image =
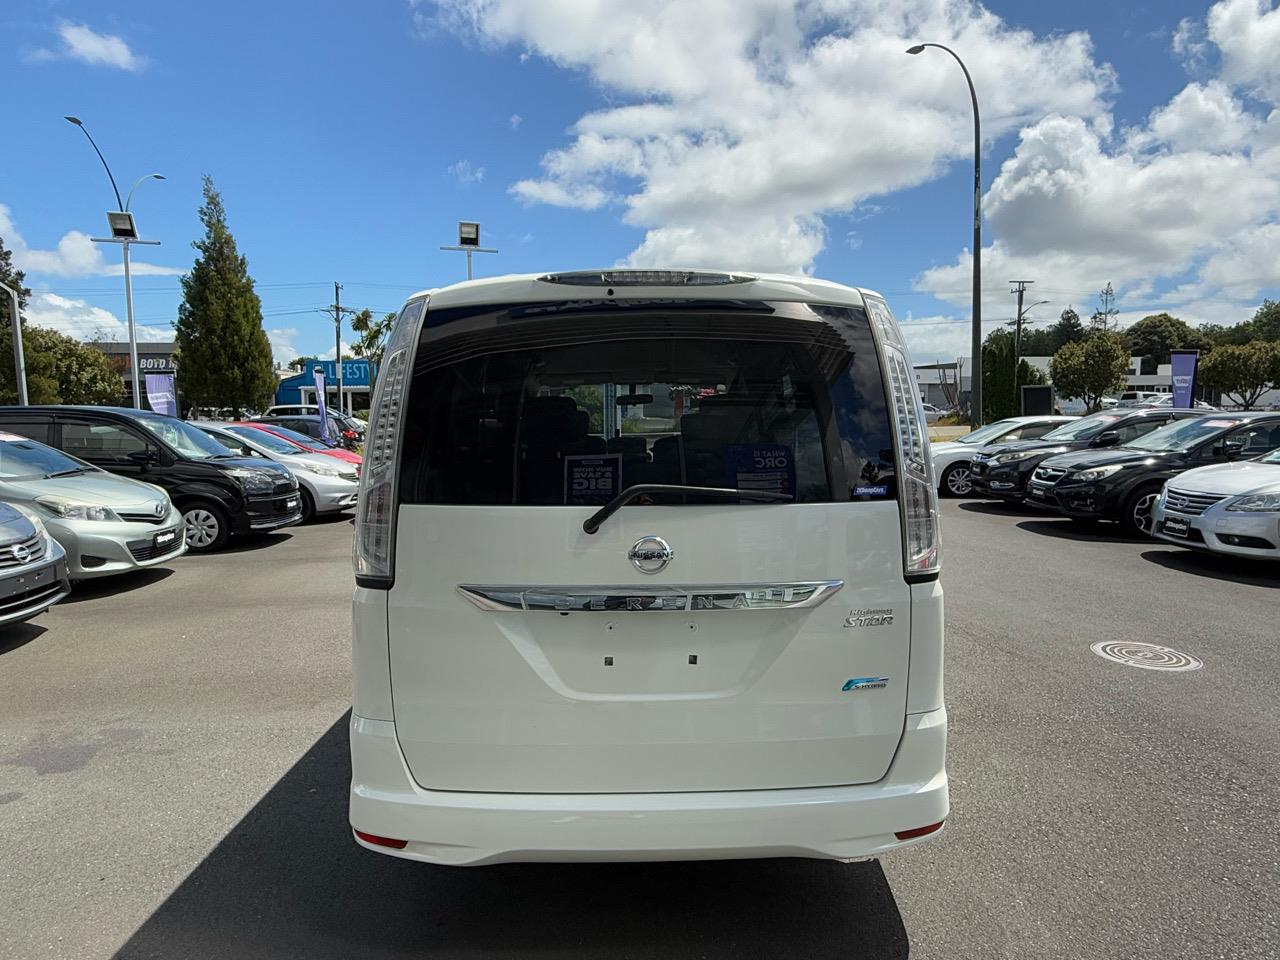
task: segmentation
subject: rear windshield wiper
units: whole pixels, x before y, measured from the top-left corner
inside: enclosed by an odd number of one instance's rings
[[[641,496],[651,494],[693,494],[714,498],[748,500],[764,502],[790,502],[795,498],[791,495],[769,491],[705,487],[689,485],[661,484],[636,484],[627,488],[584,521],[582,528],[586,534],[595,534],[605,520],[623,506]]]

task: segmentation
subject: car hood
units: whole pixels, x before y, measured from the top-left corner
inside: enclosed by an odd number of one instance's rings
[[[1177,455],[1166,452],[1159,452],[1132,450],[1125,448],[1110,448],[1100,450],[1094,449],[1074,451],[1055,456],[1045,461],[1044,465],[1074,471],[1115,464],[1135,464],[1177,459]]]
[[[1233,495],[1258,492],[1280,492],[1280,464],[1269,464],[1252,461],[1239,461],[1196,468],[1182,473],[1169,486],[1182,492]]]
[[[1072,448],[1073,443],[1069,441],[1020,440],[1003,443],[997,443],[986,446],[980,448],[983,454],[992,456],[1004,453],[1031,450],[1048,451],[1057,449],[1066,450]]]
[[[35,535],[35,527],[31,520],[22,512],[9,504],[0,502],[0,544],[8,544],[28,540]]]
[[[80,475],[54,478],[7,481],[0,483],[0,494],[16,500],[29,501],[42,496],[55,497],[74,502],[118,508],[136,508],[140,511],[152,511],[156,504],[165,504],[166,513],[168,508],[166,495],[148,484],[104,472],[94,472]]]

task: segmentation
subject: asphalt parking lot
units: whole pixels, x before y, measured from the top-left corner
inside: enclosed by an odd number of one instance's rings
[[[978,502],[943,503],[953,814],[938,841],[884,861],[849,865],[802,861],[580,866],[521,865],[455,870],[393,860],[356,848],[345,825],[350,526],[344,520],[290,530],[220,555],[188,557],[168,569],[85,589],[35,622],[0,635],[0,956],[17,958],[356,957],[796,958],[1263,957],[1280,955],[1280,843],[1273,819],[1280,802],[1280,572],[1207,557]],[[1089,651],[1098,640],[1147,641],[1201,658],[1201,671],[1170,673],[1112,664]]]

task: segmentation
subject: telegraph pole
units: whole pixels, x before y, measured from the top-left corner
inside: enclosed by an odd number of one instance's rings
[[[1020,343],[1025,311],[1023,307],[1025,290],[1035,281],[1025,280],[1012,280],[1008,281],[1015,287],[1010,291],[1017,296],[1017,310],[1014,325],[1015,329],[1014,334],[1014,357],[1015,373],[1020,359]]]
[[[340,303],[340,292],[342,288],[341,284],[335,281],[334,285],[335,291],[334,308],[335,322],[335,359],[338,409],[340,413],[345,413],[343,398],[343,367],[341,355],[341,325],[342,309]]]

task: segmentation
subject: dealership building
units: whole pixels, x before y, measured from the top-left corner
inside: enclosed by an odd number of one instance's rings
[[[175,374],[175,384],[180,392],[181,386],[177,363],[177,344],[172,341],[148,342],[137,343],[139,383],[143,394],[142,408],[151,409],[147,401],[145,379],[147,374]],[[123,378],[125,395],[122,405],[133,407],[130,347],[128,342],[96,342],[91,345],[105,354],[112,365]]]
[[[337,409],[337,371],[335,362],[330,360],[308,362],[308,370],[282,379],[277,388],[275,403],[279,405],[316,404],[315,367],[323,369],[327,405]],[[342,409],[349,413],[359,410],[367,410],[370,406],[370,361],[363,359],[343,360]]]

